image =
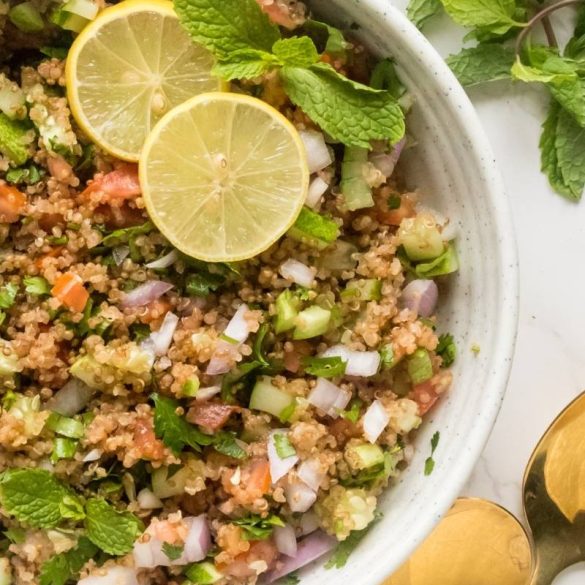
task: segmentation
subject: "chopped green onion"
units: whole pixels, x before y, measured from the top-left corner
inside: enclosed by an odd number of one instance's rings
[[[294,413],[296,408],[296,400],[293,400],[293,402],[283,409],[280,413],[278,417],[282,423],[288,422]]]
[[[372,195],[372,190],[365,178],[366,165],[368,164],[368,150],[365,148],[346,146],[345,151],[344,158],[341,169],[341,177],[340,188],[345,200],[345,207],[351,211],[364,208],[372,207],[374,203]]]
[[[388,210],[395,210],[400,208],[401,206],[402,201],[400,195],[390,195],[387,200],[387,204]]]
[[[32,2],[23,2],[12,7],[8,14],[8,17],[13,24],[21,31],[27,33],[39,32],[45,27],[44,22],[40,13]]]
[[[24,279],[25,291],[30,294],[38,296],[45,295],[50,293],[50,286],[48,282],[42,277],[25,277]]]
[[[52,245],[64,245],[68,243],[68,237],[65,235],[63,235],[59,237],[54,236],[50,236],[46,238],[47,243],[51,244]]]
[[[407,360],[407,368],[409,376],[413,384],[416,385],[424,382],[432,378],[433,374],[432,362],[428,351],[419,347]]]
[[[200,386],[200,382],[198,377],[194,376],[185,382],[182,387],[181,392],[183,396],[192,398],[195,397]]]
[[[284,433],[280,432],[278,433],[274,433],[273,437],[275,449],[279,458],[284,459],[296,455],[296,451],[290,442],[289,437]]]
[[[52,413],[47,421],[46,426],[55,433],[69,438],[78,439],[83,437],[85,433],[85,429],[83,423],[75,419],[62,416],[56,413]]]
[[[340,412],[340,416],[345,419],[355,424],[358,420],[360,416],[361,409],[362,403],[361,399],[356,398],[351,401],[347,410]]]
[[[396,364],[395,356],[392,344],[387,344],[381,347],[379,351],[381,358],[382,363],[384,367],[389,369],[395,366]]]
[[[308,357],[303,359],[303,365],[306,373],[312,375],[325,378],[330,378],[343,375],[345,372],[347,362],[337,355],[333,357]]]
[[[324,249],[335,241],[339,235],[339,227],[333,219],[324,216],[305,207],[303,207],[300,214],[292,228],[288,231],[288,235],[294,239],[305,243],[319,249]]]
[[[312,338],[326,333],[329,328],[332,314],[330,310],[324,309],[316,305],[314,305],[300,312],[295,321],[295,329],[293,335],[294,340],[302,340]]]
[[[55,463],[61,459],[71,459],[75,455],[77,448],[77,441],[73,439],[61,437],[55,437],[53,445],[53,450],[50,458],[51,462]]]
[[[435,352],[443,359],[442,366],[447,367],[451,366],[454,362],[457,354],[457,349],[452,335],[447,333],[439,336],[439,342]]]

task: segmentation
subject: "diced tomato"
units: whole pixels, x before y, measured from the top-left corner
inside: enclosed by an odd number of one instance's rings
[[[141,193],[137,165],[131,164],[126,164],[110,172],[95,180],[82,192],[82,197],[98,191],[102,193],[104,202],[128,199],[134,198]]]
[[[258,491],[262,495],[268,493],[271,485],[270,467],[267,460],[261,459],[254,461],[249,469],[249,474],[247,478],[246,484],[249,488],[250,491]]]
[[[23,193],[13,186],[3,183],[5,184],[0,184],[0,223],[15,223],[23,213],[27,200],[25,194]]]
[[[422,416],[430,410],[438,400],[439,396],[435,390],[432,380],[430,380],[414,386],[408,397],[412,400],[416,402],[419,408],[419,415]]]
[[[210,402],[202,402],[194,401],[186,416],[188,422],[201,426],[214,432],[222,428],[228,421],[231,415],[239,409],[233,406]]]
[[[95,214],[101,216],[100,220],[110,229],[127,228],[143,224],[147,220],[140,210],[129,206],[127,203],[123,202],[121,205],[113,205],[103,204],[98,206],[95,210]]]
[[[381,223],[394,226],[399,226],[403,219],[416,216],[415,203],[409,196],[402,196],[400,206],[396,209],[389,209],[388,204],[388,200],[392,193],[390,189],[386,187],[380,190],[381,192],[377,199],[375,208],[373,212],[375,219]]]
[[[77,275],[71,272],[67,272],[57,279],[51,291],[52,295],[60,300],[68,308],[79,312],[83,311],[89,298],[89,293],[84,287],[82,279]]]
[[[292,30],[299,24],[291,16],[288,6],[278,3],[277,0],[257,0],[258,3],[270,20],[276,24]]]
[[[137,420],[134,431],[134,437],[133,435],[134,444],[137,448],[142,458],[153,461],[161,460],[164,456],[165,452],[164,444],[158,439],[156,438],[151,420],[142,418]]]

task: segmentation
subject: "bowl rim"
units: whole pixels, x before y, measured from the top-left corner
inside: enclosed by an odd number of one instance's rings
[[[377,585],[383,583],[406,560],[431,532],[459,496],[473,471],[482,453],[497,419],[505,395],[512,366],[518,329],[519,307],[519,278],[518,251],[510,202],[491,146],[475,108],[467,94],[443,59],[429,41],[399,9],[385,0],[355,0],[365,14],[363,19],[367,21],[368,13],[373,17],[383,17],[384,25],[392,29],[392,34],[401,34],[401,41],[426,61],[426,68],[435,72],[433,83],[445,99],[467,132],[467,137],[474,148],[473,157],[481,168],[485,183],[484,194],[488,197],[495,224],[499,226],[496,256],[499,263],[499,282],[506,290],[507,302],[498,308],[498,339],[491,356],[493,375],[484,388],[492,399],[484,401],[485,408],[469,434],[465,436],[466,449],[460,453],[456,473],[445,475],[442,479],[441,490],[418,525],[414,536],[403,543],[395,555],[389,556],[386,561],[370,564],[359,585]],[[352,560],[357,560],[361,554],[358,548]],[[477,153],[483,153],[480,161]]]

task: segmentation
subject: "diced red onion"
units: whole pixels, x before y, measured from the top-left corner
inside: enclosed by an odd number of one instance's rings
[[[318,460],[314,459],[309,459],[302,462],[297,471],[297,476],[313,490],[313,491],[318,492],[323,481],[324,481],[326,474],[323,470]]]
[[[314,532],[319,528],[320,524],[319,519],[316,513],[312,511],[310,511],[304,514],[303,514],[300,520],[300,526],[302,534],[305,536]]]
[[[175,263],[178,258],[178,250],[174,249],[164,256],[146,264],[145,267],[151,269],[163,269],[167,268],[171,266]]]
[[[91,575],[78,581],[77,585],[138,585],[138,581],[136,571],[132,568],[117,566],[110,566],[112,567],[98,569],[100,575]]]
[[[329,149],[326,144],[322,133],[314,130],[310,130],[308,131],[300,131],[299,133],[306,149],[308,166],[310,174],[315,173],[332,164],[333,160]]]
[[[430,317],[434,312],[438,299],[438,288],[436,284],[433,280],[428,280],[419,279],[411,281],[403,290],[401,298],[404,306],[409,309],[415,312],[422,317]]]
[[[297,542],[294,528],[290,525],[286,524],[284,527],[276,526],[273,531],[274,542],[279,552],[289,557],[295,557],[297,553]]]
[[[367,409],[363,417],[362,422],[365,436],[370,443],[374,444],[387,426],[390,419],[390,415],[379,400],[375,400]]]
[[[99,460],[102,455],[102,451],[99,449],[93,449],[87,453],[84,457],[82,461],[87,463],[88,462],[94,462],[98,460]]]
[[[298,543],[297,555],[293,558],[283,558],[277,569],[267,574],[265,578],[265,583],[270,584],[287,575],[305,566],[321,557],[335,548],[338,543],[334,537],[330,536],[319,530],[308,536]]]
[[[199,388],[196,393],[195,398],[196,401],[203,401],[208,400],[221,392],[221,387],[218,385],[212,386],[203,388]]]
[[[279,434],[282,435],[286,435],[288,429],[278,429],[271,432],[268,437],[267,444],[267,450],[270,467],[270,473],[273,484],[277,483],[284,476],[295,466],[299,459],[297,455],[293,455],[283,459],[277,453],[274,436]]]
[[[144,488],[137,494],[137,501],[141,509],[146,510],[150,510],[164,507],[163,506],[163,502],[148,488]]]
[[[155,280],[151,280],[144,283],[126,294],[121,303],[122,308],[138,307],[147,305],[156,300],[173,288],[172,284],[163,281]]]
[[[206,557],[212,545],[210,531],[205,513],[196,517],[186,518],[183,520],[189,527],[189,532],[185,540],[184,551],[182,555],[178,560],[183,562],[177,564],[187,564],[201,561]]]
[[[313,284],[315,276],[315,270],[306,265],[301,262],[294,259],[288,259],[280,266],[279,271],[282,276],[287,279],[292,281],[300,286],[310,289]]]
[[[173,312],[167,312],[159,330],[155,332],[153,332],[145,342],[151,341],[151,346],[154,352],[155,356],[161,356],[166,354],[172,342],[175,331],[179,322],[179,318]]]
[[[344,410],[351,398],[351,391],[340,388],[324,378],[318,378],[315,386],[312,390],[308,397],[308,402],[326,414],[334,418],[339,417],[339,412]]]
[[[121,245],[116,247],[112,251],[112,256],[116,265],[116,266],[120,266],[123,262],[130,254],[130,250],[129,246],[125,245]]]
[[[72,416],[83,410],[87,405],[96,391],[77,378],[72,378],[45,404],[44,409],[53,411],[64,416]]]
[[[246,341],[250,332],[249,324],[245,317],[246,313],[250,310],[244,302],[237,310],[233,317],[232,317],[223,333],[223,335],[238,343],[242,343]]]
[[[210,360],[206,369],[206,373],[209,375],[218,375],[226,373],[231,370],[238,357],[239,357],[238,346],[220,339],[217,343],[215,350]]]
[[[367,377],[375,375],[378,371],[380,364],[380,356],[378,352],[374,351],[358,351],[352,350],[341,344],[339,344],[327,349],[322,353],[322,357],[339,357],[346,362],[345,374],[351,376],[358,376]]]
[[[405,145],[407,139],[403,138],[395,145],[390,153],[375,153],[369,156],[369,160],[386,178],[390,177],[393,173]]]
[[[179,558],[172,560],[164,553],[162,549],[164,542],[157,537],[153,523],[148,527],[146,531],[150,538],[146,543],[140,539],[135,542],[133,551],[135,567],[140,568],[153,568],[159,566],[179,566],[203,560],[211,548],[211,536],[205,514],[195,517],[187,517],[182,520],[188,529],[184,544],[183,552]]]
[[[325,180],[318,176],[317,176],[310,183],[305,202],[305,205],[313,209],[317,207],[322,197],[329,188],[329,184]]]
[[[316,500],[317,494],[303,482],[299,480],[296,480],[286,486],[284,491],[287,502],[292,512],[298,512],[303,513],[309,510]]]

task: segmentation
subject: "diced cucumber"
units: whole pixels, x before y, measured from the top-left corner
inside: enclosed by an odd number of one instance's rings
[[[10,562],[8,558],[2,557],[0,560],[0,585],[11,585],[13,581],[12,580],[12,574]]]
[[[300,312],[297,316],[293,336],[294,340],[301,340],[319,336],[327,332],[331,321],[332,312],[315,305]]]
[[[249,408],[255,410],[266,412],[280,419],[283,412],[289,410],[295,399],[285,391],[276,387],[271,383],[272,378],[264,376],[257,381],[252,391],[250,399]]]
[[[349,282],[344,291],[342,291],[340,295],[343,300],[357,300],[362,301],[381,300],[382,283],[381,280],[375,279],[358,279]]]
[[[339,227],[335,221],[309,209],[304,206],[294,225],[287,233],[291,237],[296,240],[303,242],[319,249],[324,249],[336,240],[339,235]]]
[[[449,274],[457,271],[459,267],[458,257],[455,249],[452,243],[448,243],[446,247],[445,252],[431,262],[424,263],[420,263],[415,266],[415,273],[422,278],[432,278]]]
[[[407,255],[410,260],[415,261],[432,260],[442,255],[445,249],[445,245],[440,232],[432,216],[425,214],[421,214],[414,218],[408,218],[403,220],[398,231],[398,238]]]
[[[384,453],[380,446],[373,444],[360,444],[356,445],[351,445],[347,447],[347,452],[354,462],[357,469],[367,469],[384,463],[385,460]]]
[[[0,111],[4,113],[9,119],[22,119],[26,117],[26,112],[27,112],[24,92],[18,85],[0,72]]]
[[[32,2],[23,2],[12,7],[9,12],[8,15],[9,20],[20,30],[26,33],[32,33],[41,31],[44,27],[44,22],[42,17],[38,10]]]
[[[276,304],[275,333],[279,334],[294,328],[296,320],[301,303],[299,297],[289,290],[285,290],[276,298]]]
[[[51,21],[64,29],[76,32],[80,32],[92,20],[96,17],[99,9],[97,4],[91,0],[69,0],[58,10],[51,16]]]
[[[184,382],[181,389],[181,394],[186,397],[191,397],[189,398],[195,397],[200,386],[200,382],[198,376],[193,376]]]
[[[19,366],[19,362],[18,358],[15,354],[11,353],[7,355],[2,352],[0,347],[0,377],[11,377],[15,374],[21,371],[22,368]]]
[[[93,20],[97,16],[99,8],[97,3],[92,0],[70,0],[63,6],[63,10],[89,20]]]
[[[317,258],[317,266],[331,270],[353,270],[359,262],[355,256],[359,251],[357,247],[353,244],[342,240],[338,240],[330,246]]]
[[[53,412],[47,420],[46,427],[59,435],[73,439],[79,439],[83,437],[85,433],[85,428],[82,422],[75,419],[63,416]]]
[[[432,362],[429,354],[427,350],[419,347],[407,360],[407,368],[409,376],[413,384],[420,384],[432,378],[433,374]]]
[[[197,563],[190,566],[185,570],[185,575],[193,585],[212,585],[224,577],[216,568],[212,562],[202,562],[201,563]]]
[[[345,200],[345,207],[351,211],[364,208],[372,207],[374,203],[372,195],[372,190],[365,178],[365,167],[368,162],[368,150],[365,148],[347,146],[345,149],[344,159],[342,164],[340,188]]]

